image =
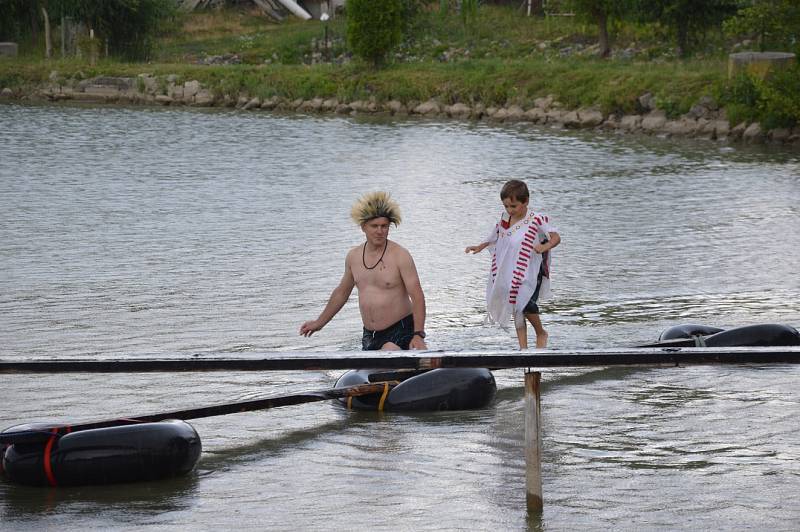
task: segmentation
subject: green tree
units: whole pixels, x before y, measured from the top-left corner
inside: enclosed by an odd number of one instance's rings
[[[752,36],[757,37],[760,51],[764,51],[769,48],[786,50],[800,47],[800,3],[796,0],[748,0],[735,16],[725,21],[724,26],[725,31],[731,34]]]
[[[150,52],[157,32],[177,14],[177,2],[173,0],[0,0],[0,37],[22,40],[29,37],[32,41],[37,41],[39,28],[43,26],[43,7],[51,19],[59,19],[64,16],[86,23],[88,27],[94,30],[97,38],[108,42],[110,53],[122,58],[133,59],[146,59]]]
[[[0,0],[0,41],[21,41],[28,37],[32,36],[35,38],[38,33],[41,13],[39,2],[34,0]]]
[[[96,32],[101,39],[107,40],[110,53],[125,59],[147,59],[152,50],[157,32],[177,14],[177,2],[169,0],[56,0],[52,3],[60,3],[64,13],[85,23]]]
[[[599,55],[602,57],[608,57],[611,53],[611,47],[608,27],[611,19],[624,17],[630,7],[631,2],[627,0],[573,0],[573,8],[577,14],[590,21],[598,25],[598,35]]]
[[[739,6],[736,0],[640,0],[637,10],[642,20],[664,23],[673,32],[679,56],[683,57],[687,56],[696,44],[701,41],[707,30],[716,27],[721,27],[723,20],[736,13]]]
[[[390,51],[401,42],[402,37],[403,17],[403,6],[401,0],[347,0],[346,7],[347,24],[346,28],[347,40],[354,54],[370,63],[376,68],[382,65]]]

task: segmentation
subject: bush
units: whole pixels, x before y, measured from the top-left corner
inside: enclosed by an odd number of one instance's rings
[[[757,121],[767,129],[782,127],[792,127],[800,123],[800,65],[772,73],[766,80],[746,74],[741,75],[723,85],[718,91],[718,99],[728,112],[728,117],[732,124],[744,121]]]
[[[800,39],[800,7],[796,0],[774,0],[769,2],[758,2],[740,9],[736,15],[725,22],[724,27],[727,32],[736,35],[749,35],[757,37],[760,50],[764,51],[768,49],[783,50],[798,49],[798,39]]]
[[[402,37],[403,15],[403,6],[401,0],[347,0],[346,8],[347,18],[347,40],[354,54],[377,67],[381,66],[389,52],[400,43]]]
[[[762,116],[762,124],[768,129],[780,127],[792,127],[800,123],[800,67],[789,68],[774,73],[767,81],[760,84],[760,99],[758,105],[758,109]]]

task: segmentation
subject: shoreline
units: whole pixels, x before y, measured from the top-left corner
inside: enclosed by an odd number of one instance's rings
[[[174,106],[232,108],[244,111],[275,111],[346,115],[371,114],[435,117],[503,123],[508,122],[530,123],[564,129],[589,129],[658,136],[693,138],[724,142],[771,143],[800,147],[800,127],[764,130],[758,122],[732,125],[727,119],[724,109],[720,109],[710,97],[703,97],[685,114],[677,118],[669,118],[665,111],[658,109],[651,93],[645,93],[638,98],[639,114],[625,115],[605,114],[596,107],[567,109],[552,96],[535,99],[532,106],[525,108],[519,105],[489,106],[480,103],[469,105],[464,103],[444,104],[434,98],[423,102],[392,100],[386,101],[366,100],[344,101],[334,98],[289,99],[278,95],[263,99],[243,93],[234,96],[217,94],[196,80],[179,83],[177,75],[157,76],[142,74],[136,77],[99,76],[89,79],[58,82],[58,72],[52,72],[49,83],[15,91],[0,87],[0,101],[70,101],[108,105]]]

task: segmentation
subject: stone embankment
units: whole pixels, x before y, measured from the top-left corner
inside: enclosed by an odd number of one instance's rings
[[[142,74],[135,78],[121,77],[99,77],[82,80],[61,80],[55,71],[46,85],[24,93],[15,92],[7,88],[0,90],[0,99],[15,99],[86,102],[119,104],[176,105],[203,107],[229,107],[247,111],[261,110],[312,113],[361,114],[382,113],[394,115],[412,115],[506,122],[526,122],[570,129],[598,129],[666,136],[701,138],[722,141],[741,141],[750,143],[773,142],[800,146],[800,128],[763,130],[758,123],[740,123],[732,126],[725,114],[710,97],[703,97],[684,115],[676,119],[668,117],[664,111],[657,108],[655,99],[649,92],[638,98],[639,114],[621,116],[605,114],[596,108],[567,109],[551,96],[536,99],[531,107],[525,108],[519,105],[495,106],[458,103],[446,105],[434,99],[424,102],[414,102],[361,100],[345,102],[333,98],[287,99],[279,96],[263,99],[242,94],[235,97],[217,94],[196,80],[181,82],[177,76],[158,77]]]

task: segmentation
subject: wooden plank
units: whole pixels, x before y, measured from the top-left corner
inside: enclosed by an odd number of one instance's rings
[[[389,369],[421,369],[483,367],[490,369],[606,366],[671,365],[706,364],[770,364],[775,363],[800,364],[800,346],[783,347],[750,347],[704,348],[690,347],[594,349],[526,351],[405,352],[309,352],[301,353],[271,352],[247,354],[231,358],[208,356],[195,356],[188,358],[97,357],[92,359],[56,359],[10,358],[0,359],[0,374],[19,373],[119,373],[164,372],[251,371],[340,370],[360,368]]]
[[[535,514],[541,514],[543,506],[541,467],[542,442],[541,431],[541,372],[526,372],[524,377],[525,387],[525,433],[526,487],[526,500],[527,512]]]

